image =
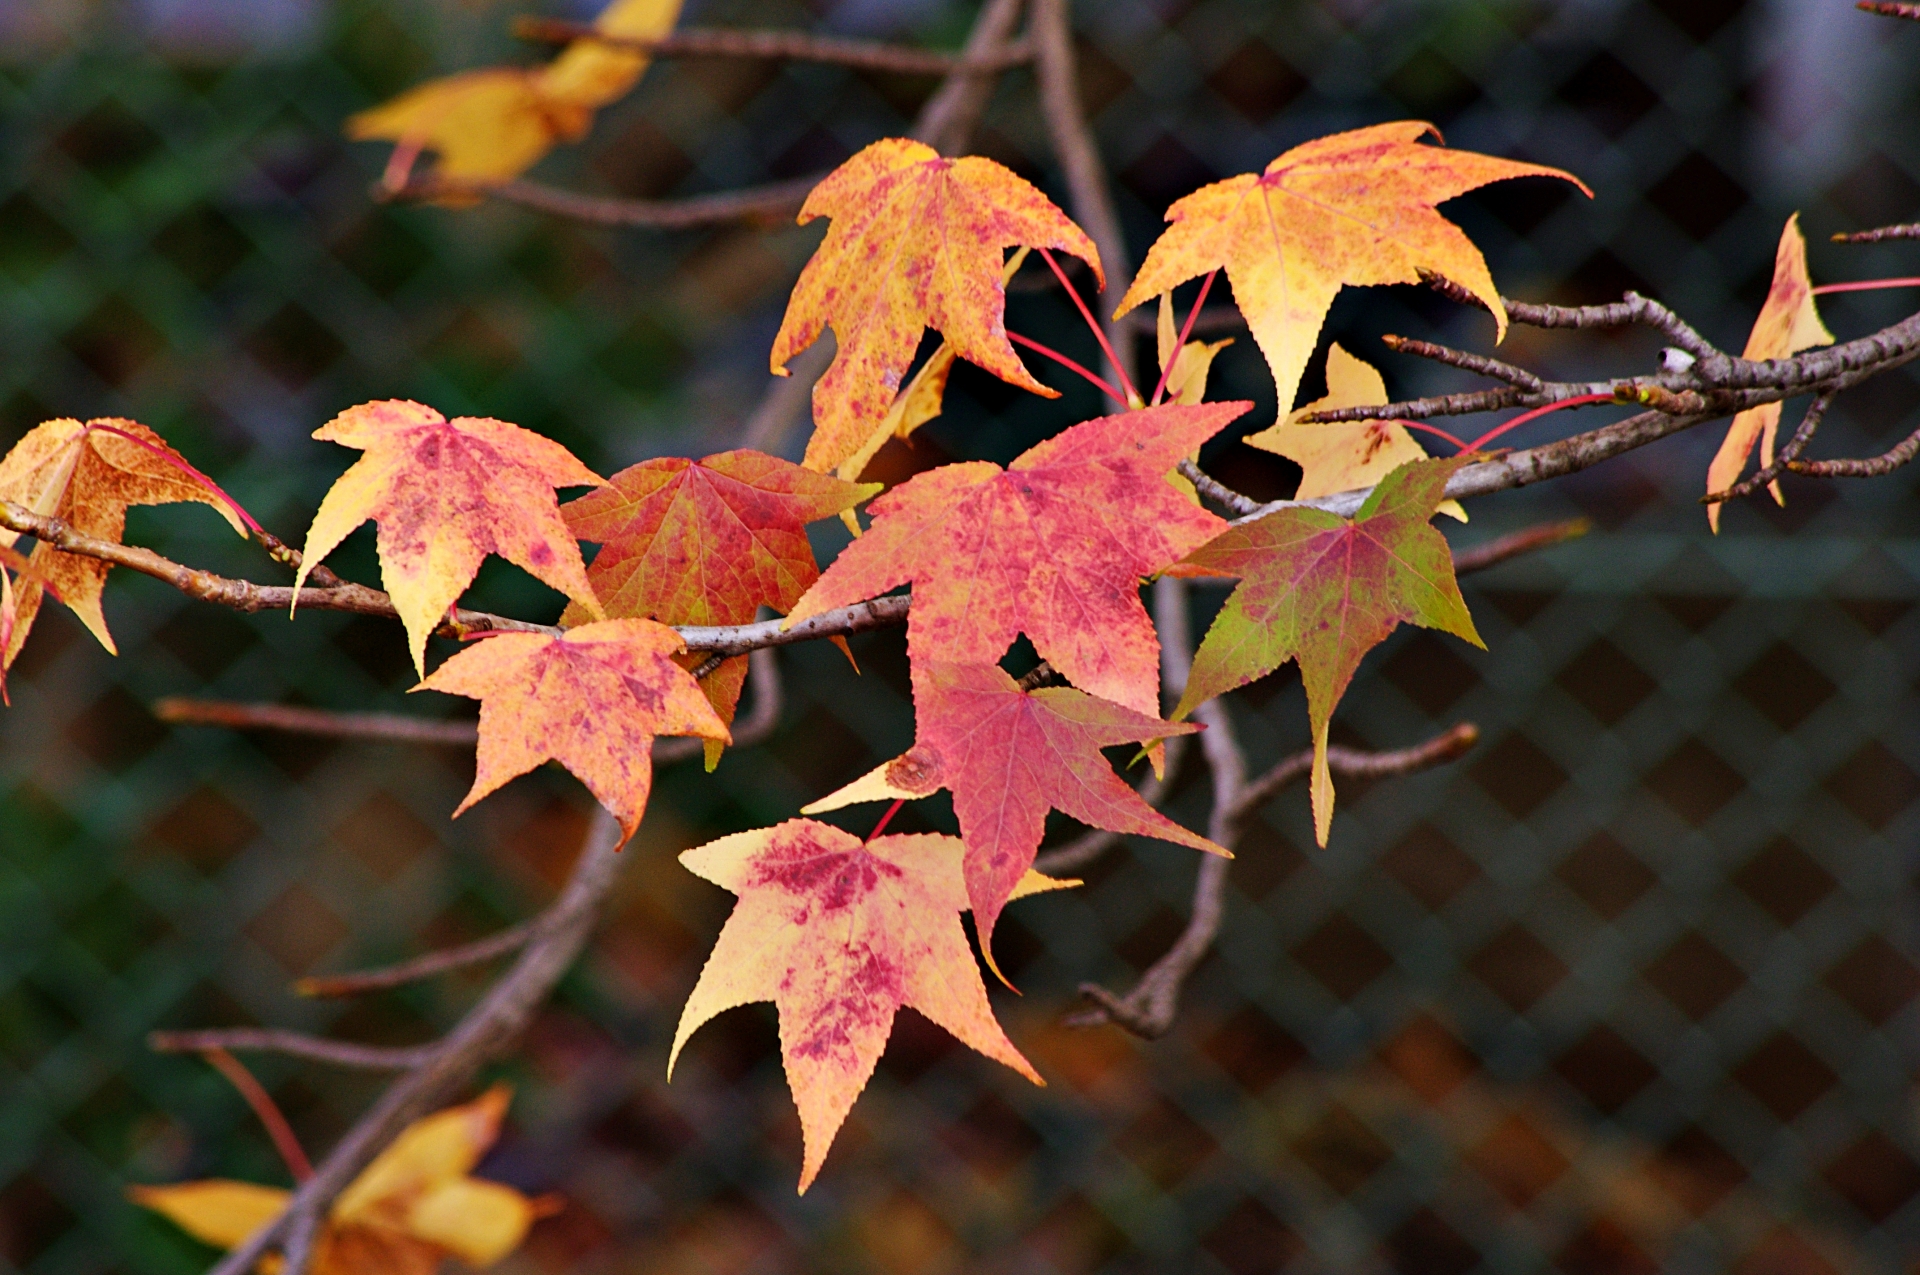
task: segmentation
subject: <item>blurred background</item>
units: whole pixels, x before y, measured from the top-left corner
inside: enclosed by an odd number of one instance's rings
[[[1119,847],[1074,892],[1021,903],[1001,923],[998,953],[1026,995],[995,997],[1011,1036],[1050,1080],[1037,1090],[907,1012],[814,1188],[795,1198],[799,1143],[769,1006],[733,1011],[702,1031],[665,1084],[671,1028],[731,900],[673,860],[710,837],[772,822],[906,747],[913,731],[900,632],[855,639],[862,677],[823,644],[781,653],[790,698],[776,736],[719,764],[664,768],[608,923],[502,1075],[519,1087],[512,1127],[482,1172],[567,1201],[501,1269],[511,1272],[1027,1272],[1913,1271],[1920,1244],[1913,899],[1920,771],[1915,709],[1920,537],[1911,470],[1874,482],[1788,481],[1786,509],[1743,501],[1710,538],[1697,498],[1717,425],[1556,484],[1479,503],[1461,547],[1548,517],[1591,516],[1595,535],[1471,578],[1465,590],[1489,650],[1404,630],[1368,660],[1335,720],[1336,739],[1385,749],[1473,720],[1484,741],[1452,767],[1370,786],[1346,782],[1329,849],[1314,848],[1303,790],[1273,801],[1234,866],[1226,929],[1163,1041],[1061,1027],[1082,979],[1126,988],[1183,925],[1195,856],[1160,842]],[[597,470],[739,445],[789,284],[820,229],[600,230],[497,204],[458,210],[372,203],[384,148],[343,143],[343,119],[429,75],[545,55],[509,36],[513,0],[0,0],[0,448],[49,416],[130,415],[157,429],[290,540],[351,456],[308,435],[343,406],[390,395],[514,421],[560,439]],[[299,1000],[289,981],[476,937],[540,907],[580,842],[587,795],[550,767],[448,822],[472,774],[466,753],[160,725],[147,705],[173,694],[470,716],[470,702],[402,695],[413,679],[397,626],[327,615],[237,617],[120,572],[107,590],[118,660],[50,608],[16,668],[0,730],[0,1271],[197,1272],[211,1254],[120,1196],[125,1184],[217,1175],[285,1181],[267,1141],[230,1088],[198,1060],[149,1054],[150,1029],[261,1023],[409,1044],[454,1021],[485,972],[344,1003]],[[1404,117],[1436,121],[1452,145],[1563,166],[1593,185],[1591,202],[1550,181],[1507,182],[1450,204],[1511,296],[1588,303],[1641,288],[1738,349],[1764,295],[1782,222],[1800,210],[1817,281],[1914,274],[1920,247],[1831,245],[1828,235],[1920,215],[1920,30],[1832,0],[1087,0],[1077,6],[1083,83],[1137,261],[1169,201],[1325,132]],[[910,120],[933,81],[812,66],[689,58],[665,63],[533,176],[571,189],[644,198],[697,193],[819,172]],[[952,458],[1004,459],[1099,404],[1042,365],[1064,408],[960,368],[943,418],[875,462],[889,481]],[[1491,322],[1414,288],[1345,293],[1324,334],[1381,366],[1396,395],[1470,387],[1470,378],[1384,351],[1383,331],[1489,350]],[[683,23],[794,27],[955,47],[973,7],[940,0],[689,0]],[[376,1092],[369,1077],[264,1058],[255,1064],[312,1150],[323,1149]],[[1920,424],[1920,383],[1903,371],[1843,396],[1815,452],[1869,455]],[[134,510],[128,537],[216,570],[280,579],[203,508]],[[1066,201],[1021,69],[1004,76],[974,145]],[[1505,357],[1559,377],[1650,369],[1650,338],[1514,331]],[[1233,700],[1256,766],[1306,744],[1304,703],[1290,671]],[[1092,361],[1092,344],[1059,293],[1016,283],[1009,324]],[[1272,383],[1245,334],[1216,364],[1214,396],[1256,399],[1246,430],[1273,421]],[[1206,463],[1255,494],[1284,495],[1298,471],[1226,440]],[[1825,318],[1844,340],[1910,311],[1912,291],[1828,297]],[[549,619],[558,598],[495,562],[473,603]],[[1205,818],[1205,770],[1192,765],[1170,812],[1193,827]],[[375,578],[369,528],[332,559],[349,577]],[[1545,418],[1521,442],[1591,427],[1596,412]],[[942,799],[909,809],[902,828],[951,827]]]

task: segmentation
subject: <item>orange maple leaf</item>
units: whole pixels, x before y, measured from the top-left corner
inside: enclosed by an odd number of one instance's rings
[[[1171,224],[1152,247],[1114,317],[1190,279],[1223,266],[1256,342],[1270,363],[1282,412],[1290,410],[1328,308],[1342,286],[1417,283],[1423,270],[1436,273],[1468,290],[1492,311],[1502,339],[1507,317],[1483,257],[1466,236],[1433,206],[1493,181],[1532,175],[1563,178],[1591,194],[1579,180],[1558,169],[1421,144],[1419,138],[1439,132],[1428,123],[1408,121],[1373,126],[1311,141],[1280,155],[1260,174],[1243,174],[1202,188],[1175,203],[1165,215]]]
[[[597,110],[627,93],[649,66],[647,54],[582,38],[571,43],[555,60],[542,68],[492,67],[427,81],[384,103],[349,117],[344,131],[352,140],[390,140],[405,151],[433,150],[438,155],[437,175],[455,183],[501,182],[517,177],[559,143],[577,141],[587,133]],[[596,19],[595,28],[609,35],[642,39],[665,35],[677,19],[681,0],[616,0]],[[474,196],[455,193],[439,197],[436,203],[473,203]]]
[[[119,543],[122,539],[128,507],[184,502],[201,503],[216,509],[241,536],[248,534],[232,508],[166,442],[145,426],[131,420],[107,418],[84,423],[71,419],[49,420],[27,433],[0,461],[0,499],[10,500],[39,515],[60,518],[79,533]],[[108,651],[117,653],[100,604],[110,565],[97,559],[62,552],[39,542],[28,559],[31,569],[22,573],[13,604],[14,619],[0,655],[0,668],[10,666],[28,635],[47,589],[65,603]],[[0,547],[11,548],[19,534],[0,528]]]
[[[515,425],[487,418],[460,417],[450,421],[429,406],[403,400],[385,400],[349,408],[312,435],[366,452],[328,491],[309,530],[295,588],[361,522],[376,520],[383,582],[407,630],[412,661],[423,676],[425,640],[473,579],[488,552],[508,559],[581,604],[597,619],[604,615],[588,581],[578,545],[560,515],[554,488],[604,483],[559,444]]]
[[[553,1210],[551,1201],[533,1200],[502,1184],[468,1176],[497,1136],[511,1094],[508,1088],[497,1086],[473,1102],[437,1112],[413,1123],[342,1192],[330,1209],[317,1245],[312,1269],[316,1275],[435,1275],[449,1255],[477,1268],[493,1264],[519,1246],[533,1220]],[[286,1190],[237,1181],[212,1179],[167,1186],[134,1186],[127,1191],[133,1202],[161,1213],[200,1241],[225,1249],[236,1247],[283,1212],[291,1195]],[[262,1270],[276,1269],[277,1257],[263,1260]]]
[[[1158,714],[1159,642],[1139,595],[1140,582],[1226,529],[1226,522],[1188,502],[1165,478],[1176,463],[1252,405],[1243,402],[1150,408],[1082,422],[1029,450],[1004,469],[988,461],[951,464],[917,475],[869,505],[874,525],[841,553],[791,611],[788,623],[879,594],[910,581],[914,592],[908,635],[912,661],[992,665],[1024,631],[1043,657],[1077,686],[1151,716]]]
[[[859,152],[813,188],[798,217],[802,224],[824,215],[833,218],[828,234],[799,277],[772,349],[771,371],[786,376],[786,364],[831,326],[838,344],[834,361],[813,389],[814,432],[802,461],[810,469],[831,471],[862,448],[888,413],[927,326],[940,330],[953,352],[1015,385],[1050,398],[1059,396],[1031,376],[1008,341],[1004,327],[1003,250],[1016,245],[1061,249],[1085,260],[1105,286],[1097,251],[1088,236],[1036,188],[1000,164],[978,156],[949,160],[918,141],[884,138]]]
[[[615,474],[608,484],[564,506],[561,512],[574,536],[602,544],[586,575],[609,615],[618,618],[650,618],[672,625],[729,625],[750,622],[762,604],[783,612],[791,607],[820,574],[804,525],[843,512],[881,488],[845,482],[752,450],[735,450],[694,461],[676,457],[648,460]],[[747,671],[746,656],[726,659],[703,680],[703,687],[723,721],[732,721]],[[585,620],[585,610],[575,603],[560,617],[563,626]],[[706,660],[704,652],[680,657],[690,667]],[[708,743],[709,764],[717,759],[718,744]]]
[[[1326,365],[1327,395],[1296,410],[1285,421],[1245,437],[1246,444],[1287,457],[1302,466],[1303,474],[1293,499],[1303,500],[1374,486],[1402,464],[1429,459],[1426,451],[1400,422],[1376,420],[1332,423],[1301,423],[1300,418],[1315,412],[1389,403],[1384,380],[1375,368],[1334,343],[1329,348]],[[1447,500],[1438,511],[1464,522],[1467,514],[1457,501]]]
[[[674,630],[648,620],[626,619],[583,624],[560,635],[505,633],[491,636],[451,657],[415,688],[481,699],[476,775],[472,788],[455,813],[456,817],[506,782],[548,760],[556,760],[584,782],[598,801],[619,819],[627,838],[637,829],[651,789],[651,746],[656,735],[697,735],[724,741],[731,737],[693,677],[670,658],[683,647]]]
[[[1044,1083],[996,1023],[958,914],[967,908],[959,839],[937,835],[894,835],[862,842],[850,833],[816,821],[801,819],[726,837],[681,854],[683,866],[740,896],[682,1013],[669,1059],[669,1076],[685,1043],[702,1024],[729,1008],[769,999],[777,1005],[784,1068],[800,1115],[803,1137],[802,1193],[814,1179],[840,1126],[871,1075],[901,1006],[913,1007],[968,1046],[1011,1067],[1036,1084]],[[1035,875],[1025,893],[1065,884]]]
[[[998,915],[1031,870],[1049,809],[1058,809],[1090,826],[1160,839],[1231,857],[1225,849],[1162,816],[1116,775],[1099,749],[1125,743],[1148,742],[1197,729],[1190,723],[1169,723],[1063,686],[1024,691],[1002,669],[991,665],[915,664],[916,743],[912,749],[843,788],[803,808],[802,814],[816,814],[865,801],[923,798],[942,788],[950,790],[966,850],[964,863],[967,898],[976,918],[983,955],[995,970],[991,942]]]
[[[1808,269],[1805,242],[1795,213],[1788,219],[1777,248],[1774,273],[1768,294],[1741,356],[1749,360],[1780,359],[1813,347],[1833,344],[1835,339],[1818,314]],[[1706,494],[1724,491],[1736,482],[1759,440],[1761,467],[1771,466],[1782,405],[1777,401],[1741,411],[1734,418],[1707,472]],[[1706,507],[1711,529],[1717,534],[1722,502],[1712,502]],[[1767,486],[1777,503],[1784,505],[1784,495],[1777,479]]]

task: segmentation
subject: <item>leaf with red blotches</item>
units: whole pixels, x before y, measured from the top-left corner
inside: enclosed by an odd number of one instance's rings
[[[81,534],[121,543],[128,507],[185,502],[205,504],[219,512],[241,537],[248,534],[229,503],[156,433],[135,421],[105,417],[84,423],[71,419],[49,420],[29,432],[0,460],[0,496],[42,516],[58,518]],[[0,649],[0,667],[10,666],[31,630],[45,592],[50,591],[70,609],[109,652],[117,652],[100,604],[110,565],[98,559],[62,552],[43,542],[36,544],[20,579],[14,603],[14,622],[7,642]],[[19,534],[0,528],[0,547],[12,548]]]
[[[597,110],[629,92],[650,63],[646,53],[585,38],[572,41],[552,62],[540,67],[490,67],[427,81],[390,100],[350,117],[344,131],[353,140],[390,140],[402,149],[434,151],[439,159],[435,175],[459,184],[510,181],[540,160],[556,143],[577,141],[588,132]],[[681,0],[614,0],[594,22],[606,35],[645,39],[665,35],[677,20]],[[434,202],[460,204],[475,202],[477,196],[455,192],[438,196]]]
[[[623,619],[584,624],[557,636],[501,632],[453,655],[416,688],[481,699],[476,777],[456,816],[511,779],[554,759],[584,782],[597,800],[619,819],[627,838],[637,829],[650,792],[652,743],[656,735],[695,735],[726,741],[730,735],[692,676],[671,658],[683,648],[677,633],[649,620]]]
[[[880,490],[879,484],[857,485],[755,451],[738,449],[694,461],[681,458],[650,459],[618,473],[607,484],[564,506],[561,513],[574,537],[602,544],[586,577],[611,618],[650,618],[671,625],[734,625],[752,621],[760,605],[787,612],[820,574],[804,525],[845,511]],[[725,660],[702,684],[723,721],[732,721],[747,669],[747,656]],[[587,612],[576,603],[561,616],[563,626],[582,622]],[[693,666],[707,658],[698,653],[681,658]]]
[[[338,1197],[329,1210],[316,1241],[312,1269],[316,1275],[435,1275],[451,1255],[474,1267],[491,1266],[519,1246],[532,1222],[554,1210],[553,1201],[530,1199],[507,1185],[469,1175],[497,1138],[511,1091],[498,1085],[472,1102],[436,1112],[410,1124]],[[162,1214],[199,1241],[224,1249],[235,1248],[285,1211],[290,1192],[242,1181],[211,1179],[164,1186],[135,1186],[127,1189],[131,1201]]]
[[[1756,361],[1783,358],[1817,346],[1831,345],[1835,339],[1818,314],[1807,264],[1805,242],[1795,213],[1788,219],[1779,242],[1771,288],[1741,356]],[[1734,418],[1707,472],[1706,493],[1725,491],[1738,480],[1758,440],[1762,468],[1773,464],[1776,434],[1783,404],[1777,401],[1741,411]],[[1710,527],[1717,535],[1721,501],[1707,504]],[[1777,479],[1767,486],[1777,504],[1784,505],[1784,495]]]
[[[1193,725],[1169,723],[1063,686],[1024,692],[1002,669],[991,665],[915,664],[916,743],[911,750],[837,792],[802,809],[810,815],[863,801],[924,797],[941,788],[950,789],[966,849],[965,884],[986,957],[992,965],[991,937],[1000,911],[1034,861],[1049,809],[1058,809],[1088,825],[1122,833],[1152,837],[1223,855],[1229,852],[1161,815],[1116,775],[1100,749],[1124,743],[1147,742],[1194,730]]]
[[[872,529],[844,549],[790,613],[789,623],[912,583],[908,641],[912,661],[987,665],[996,662],[1021,631],[1043,657],[1078,687],[1151,716],[1158,713],[1159,643],[1139,595],[1140,583],[1225,529],[1224,521],[1190,503],[1166,479],[1176,462],[1249,408],[1247,402],[1155,407],[1082,422],[1023,454],[1004,470],[989,461],[952,464],[921,473],[871,504]]]
[[[1245,437],[1244,443],[1287,457],[1302,466],[1302,479],[1292,499],[1304,501],[1331,494],[1371,487],[1400,465],[1429,458],[1426,451],[1399,421],[1370,420],[1333,423],[1302,423],[1299,418],[1315,412],[1389,403],[1384,380],[1373,366],[1332,343],[1326,362],[1327,395],[1298,409],[1285,421]],[[1468,518],[1458,501],[1448,500],[1438,510],[1463,522]]]
[[[1407,463],[1383,478],[1352,520],[1310,507],[1286,508],[1234,528],[1191,555],[1188,561],[1213,573],[1242,577],[1200,645],[1175,719],[1184,716],[1199,704],[1273,671],[1290,659],[1298,659],[1307,698],[1314,749],[1311,795],[1317,841],[1325,846],[1335,799],[1326,758],[1329,718],[1365,653],[1405,621],[1443,630],[1483,647],[1457,586],[1449,545],[1430,524],[1451,474],[1469,460],[1465,456]]]
[[[1116,312],[1116,317],[1190,279],[1224,267],[1243,315],[1275,378],[1281,412],[1290,410],[1328,308],[1342,286],[1414,283],[1431,271],[1467,289],[1495,315],[1499,338],[1504,336],[1507,316],[1484,259],[1464,233],[1438,213],[1434,206],[1490,182],[1525,176],[1559,177],[1587,190],[1576,178],[1556,169],[1420,143],[1425,135],[1438,133],[1430,124],[1405,120],[1337,134],[1305,143],[1279,156],[1260,174],[1243,174],[1202,188],[1172,205],[1165,216],[1171,224],[1155,243]]]
[[[927,326],[940,331],[955,354],[1020,387],[1050,398],[1059,395],[1030,376],[1004,333],[1004,250],[1015,245],[1060,249],[1084,259],[1105,285],[1096,249],[1089,237],[1035,187],[1001,165],[979,156],[948,160],[917,140],[883,139],[864,148],[813,188],[798,217],[802,224],[825,215],[833,224],[795,286],[770,356],[773,373],[785,376],[787,363],[831,327],[838,343],[834,361],[813,389],[814,431],[802,463],[828,472],[859,451],[888,413]]]
[[[690,870],[740,896],[682,1013],[671,1052],[668,1076],[690,1035],[714,1016],[738,1005],[771,1000],[777,1006],[783,1060],[804,1133],[800,1192],[811,1185],[847,1112],[871,1076],[900,1007],[911,1006],[972,1048],[1042,1084],[1038,1075],[1007,1038],[995,1020],[959,915],[967,906],[958,839],[936,835],[894,835],[863,842],[847,832],[813,820],[800,819],[727,837],[683,853],[680,861]]]
[[[560,514],[554,488],[604,483],[559,444],[513,424],[487,418],[458,417],[450,421],[430,407],[406,400],[385,400],[349,408],[312,435],[366,452],[327,492],[309,530],[295,588],[352,531],[368,519],[376,520],[383,582],[406,629],[413,662],[423,676],[425,640],[470,583],[489,552],[504,557],[603,618],[577,545]]]

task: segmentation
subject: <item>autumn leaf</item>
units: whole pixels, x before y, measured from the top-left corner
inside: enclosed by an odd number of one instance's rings
[[[1771,287],[1741,356],[1754,361],[1783,358],[1816,346],[1831,345],[1835,339],[1818,315],[1808,269],[1805,244],[1796,213],[1789,217],[1779,242]],[[1738,480],[1758,440],[1762,467],[1771,466],[1782,405],[1777,401],[1741,411],[1734,418],[1707,472],[1706,494],[1724,491]],[[1706,506],[1711,529],[1718,534],[1721,501]],[[1777,479],[1767,486],[1777,503],[1784,505],[1784,495]]]
[[[572,42],[551,64],[536,68],[491,67],[428,81],[387,102],[349,117],[344,131],[351,140],[389,140],[405,151],[431,150],[438,155],[436,175],[456,184],[511,181],[540,160],[558,143],[577,141],[589,131],[596,110],[629,92],[649,64],[648,55],[584,39]],[[677,19],[681,0],[615,0],[595,22],[605,34],[648,39],[666,34]],[[473,203],[475,196],[455,192],[438,197],[436,203]]]
[[[799,277],[771,352],[771,369],[786,376],[786,363],[832,327],[837,345],[834,361],[812,390],[815,427],[802,462],[809,468],[828,472],[861,450],[887,415],[927,326],[939,330],[955,353],[1015,385],[1050,398],[1059,396],[1031,376],[1008,341],[1004,327],[1003,250],[1016,245],[1061,249],[1085,260],[1104,283],[1096,249],[1084,232],[1033,186],[996,162],[976,156],[949,160],[921,142],[886,138],[864,148],[814,188],[798,216],[802,224],[824,215],[833,219],[827,235]]]
[[[128,507],[190,502],[214,507],[241,536],[248,534],[232,508],[175,450],[149,428],[131,420],[107,418],[84,423],[70,419],[49,420],[28,432],[0,461],[0,499],[11,500],[36,514],[60,519],[81,534],[121,543]],[[117,653],[100,604],[110,564],[37,543],[14,593],[12,626],[0,654],[0,668],[9,667],[28,636],[47,590],[67,605],[107,651]],[[0,548],[12,548],[19,534],[0,527]]]
[[[1158,639],[1139,597],[1140,582],[1224,530],[1225,522],[1188,502],[1164,480],[1177,461],[1248,409],[1247,402],[1151,408],[1085,421],[1030,449],[1004,470],[989,461],[951,464],[916,475],[871,504],[871,530],[843,550],[791,612],[788,623],[881,594],[905,582],[914,586],[907,638],[912,661],[988,665],[997,661],[1020,632],[1026,633],[1042,656],[1078,687],[1151,716],[1158,714]]]
[[[511,1094],[498,1085],[473,1102],[437,1112],[412,1124],[338,1196],[321,1231],[312,1268],[316,1275],[434,1275],[449,1255],[477,1268],[495,1263],[519,1246],[533,1220],[551,1210],[550,1202],[530,1199],[502,1184],[469,1176],[496,1138]],[[291,1196],[286,1190],[243,1182],[214,1179],[167,1186],[129,1188],[128,1198],[169,1218],[194,1238],[223,1249],[233,1249],[281,1214]]]
[[[1301,423],[1301,418],[1311,413],[1389,403],[1385,385],[1377,369],[1335,344],[1330,345],[1326,365],[1327,395],[1298,409],[1285,421],[1246,437],[1245,443],[1286,457],[1302,466],[1303,476],[1293,498],[1300,501],[1374,486],[1400,465],[1427,459],[1429,455],[1400,422],[1374,420],[1332,423]],[[1458,501],[1445,500],[1437,510],[1464,523],[1468,517]]]
[[[1175,718],[1183,717],[1200,704],[1297,658],[1306,692],[1314,747],[1311,791],[1316,839],[1325,846],[1335,799],[1326,757],[1329,718],[1365,653],[1404,621],[1442,630],[1482,646],[1455,579],[1450,550],[1441,534],[1429,525],[1450,475],[1467,461],[1465,456],[1405,463],[1382,480],[1352,520],[1310,507],[1286,508],[1231,530],[1189,556],[1188,562],[1213,572],[1242,577],[1201,644]]]
[[[1166,370],[1165,401],[1186,405],[1198,404],[1204,400],[1211,364],[1219,351],[1234,343],[1232,337],[1211,343],[1196,341],[1181,345],[1175,324],[1171,294],[1161,294],[1156,330],[1158,365]],[[1168,475],[1168,481],[1195,503],[1199,503],[1198,493],[1189,479],[1176,472]],[[1187,458],[1197,463],[1200,454],[1197,449]]]
[[[476,775],[471,790],[455,812],[456,817],[508,781],[546,761],[556,760],[582,781],[631,838],[644,812],[652,779],[651,746],[656,735],[697,735],[725,741],[729,733],[689,672],[670,658],[683,647],[674,630],[645,619],[620,619],[584,624],[557,636],[501,632],[453,655],[414,689],[461,695],[481,700]]]
[[[669,1060],[669,1076],[685,1043],[700,1026],[728,1008],[770,999],[777,1006],[784,1069],[800,1115],[804,1143],[799,1191],[811,1185],[845,1116],[872,1074],[900,1007],[911,1006],[975,1050],[1006,1064],[1037,1084],[1045,1083],[997,1025],[958,914],[967,907],[958,839],[936,835],[884,836],[864,843],[848,832],[815,821],[799,819],[714,841],[680,855],[687,869],[739,896],[681,1016]]]
[[[983,954],[992,965],[991,937],[1000,911],[1033,864],[1049,809],[1058,809],[1088,825],[1122,833],[1152,837],[1223,855],[1229,852],[1159,814],[1115,774],[1100,748],[1188,733],[1195,727],[1161,720],[1062,686],[1025,692],[1002,669],[991,665],[915,664],[916,743],[911,750],[850,785],[802,809],[811,815],[862,801],[927,796],[941,788],[950,789],[965,846],[966,892],[978,926]]]
[[[407,631],[413,663],[424,676],[425,640],[473,579],[487,553],[502,556],[583,605],[596,619],[602,616],[576,542],[561,517],[554,488],[604,483],[557,443],[507,422],[465,416],[449,421],[431,407],[404,400],[384,400],[349,408],[312,435],[366,452],[328,491],[309,530],[295,588],[356,526],[375,519],[383,582]]]
[[[1153,246],[1114,317],[1186,281],[1224,266],[1236,300],[1273,372],[1282,410],[1291,406],[1328,309],[1341,286],[1416,283],[1427,270],[1466,288],[1490,309],[1503,339],[1507,317],[1482,255],[1462,231],[1435,211],[1435,205],[1490,182],[1525,176],[1555,176],[1588,188],[1558,169],[1421,144],[1433,125],[1407,120],[1319,138],[1280,155],[1260,175],[1244,174],[1207,186],[1175,203],[1166,213],[1170,226]]]
[[[564,506],[560,511],[574,537],[602,544],[586,576],[610,617],[649,618],[671,625],[731,625],[752,622],[760,605],[787,612],[820,574],[804,525],[846,510],[880,490],[879,485],[855,485],[752,450],[735,450],[693,461],[677,457],[648,460],[618,473],[607,484]],[[727,659],[702,682],[722,721],[731,723],[747,670],[746,656]],[[586,609],[575,603],[560,618],[564,626],[587,619]],[[682,658],[690,668],[707,658],[699,652]],[[718,743],[709,742],[709,761],[717,757]]]

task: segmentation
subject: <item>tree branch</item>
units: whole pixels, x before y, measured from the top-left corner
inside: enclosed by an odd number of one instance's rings
[[[1592,529],[1591,520],[1584,517],[1535,525],[1475,546],[1454,554],[1454,568],[1456,576],[1484,570],[1514,557],[1582,537]]]
[[[1920,429],[1889,450],[1878,457],[1863,459],[1842,459],[1818,461],[1785,460],[1785,466],[1790,472],[1821,477],[1868,477],[1884,475],[1911,462],[1920,450]]]
[[[535,922],[541,931],[512,966],[448,1035],[421,1050],[420,1056],[355,1123],[316,1168],[314,1176],[295,1190],[284,1213],[229,1252],[213,1270],[212,1275],[246,1275],[273,1246],[285,1245],[284,1275],[304,1275],[321,1217],[335,1198],[403,1128],[470,1081],[480,1066],[506,1050],[579,953],[615,876],[621,839],[618,821],[598,810],[581,853],[559,898]]]
[[[1425,358],[1481,375],[1507,382],[1527,392],[1540,392],[1546,384],[1533,373],[1499,360],[1427,342],[1386,334],[1379,339],[1391,350]]]
[[[513,23],[513,33],[521,39],[560,44],[581,40],[612,47],[630,49],[658,57],[720,57],[820,62],[863,69],[908,74],[948,75],[957,70],[999,71],[1031,60],[1032,50],[1025,42],[1012,42],[976,57],[872,41],[815,35],[801,30],[766,30],[719,28],[683,28],[653,39],[609,36],[590,23],[522,16]]]
[[[1781,473],[1791,468],[1818,428],[1831,401],[1832,395],[1823,395],[1810,404],[1794,434],[1777,453],[1773,462],[1721,492],[1711,493],[1700,498],[1701,504],[1716,504],[1745,495],[1770,483]]]
[[[329,737],[473,748],[477,741],[477,727],[473,722],[443,721],[409,715],[375,712],[340,712],[291,705],[169,697],[152,702],[151,711],[158,720],[168,723],[210,725],[242,730],[269,730]]]
[[[1898,224],[1860,232],[1840,233],[1832,236],[1832,242],[1859,244],[1866,244],[1894,240],[1920,239],[1920,222]]]
[[[375,202],[419,202],[455,195],[485,197],[582,222],[611,227],[673,230],[736,222],[770,225],[786,221],[795,214],[824,173],[745,189],[671,199],[646,200],[584,194],[522,179],[499,182],[470,182],[453,180],[428,173],[397,187],[373,186]]]
[[[314,998],[342,998],[404,985],[494,959],[520,949],[535,935],[536,925],[530,920],[469,943],[428,953],[416,958],[385,967],[333,975],[310,976],[296,981],[293,989],[298,995]]]
[[[1261,503],[1226,486],[1202,471],[1193,459],[1183,458],[1176,464],[1176,471],[1191,482],[1202,497],[1238,516],[1251,514],[1262,508]]]
[[[405,1071],[420,1066],[433,1047],[375,1047],[328,1039],[280,1029],[237,1028],[195,1031],[155,1031],[147,1037],[149,1048],[162,1053],[197,1053],[212,1050],[272,1052],[350,1068]]]

